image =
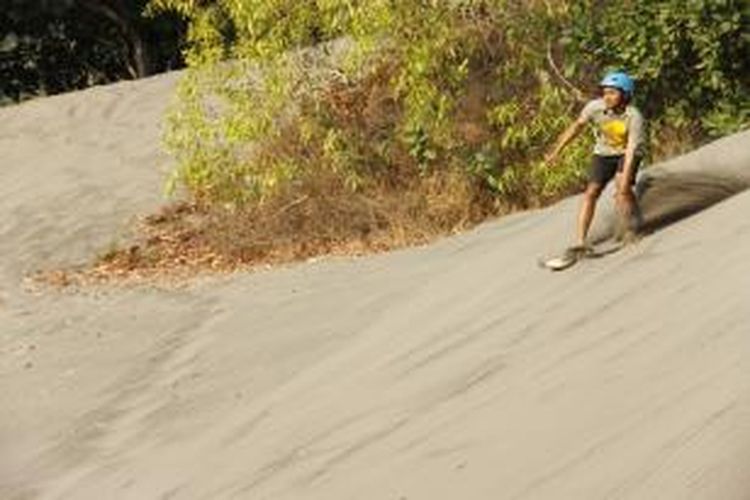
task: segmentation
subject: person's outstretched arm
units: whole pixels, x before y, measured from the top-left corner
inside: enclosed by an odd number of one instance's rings
[[[582,115],[575,121],[559,136],[553,149],[550,153],[545,156],[545,160],[547,164],[552,165],[556,163],[559,156],[568,144],[574,140],[581,132],[585,127],[588,119]]]

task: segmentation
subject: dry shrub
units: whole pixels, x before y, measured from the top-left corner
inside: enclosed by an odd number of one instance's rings
[[[64,285],[121,278],[188,276],[204,271],[219,272],[260,265],[294,261],[327,254],[361,254],[428,242],[436,237],[464,230],[499,212],[513,209],[489,190],[482,176],[468,174],[466,164],[451,158],[438,158],[425,168],[394,131],[400,126],[402,109],[393,91],[394,66],[385,61],[357,82],[335,81],[303,99],[300,105],[302,125],[293,121],[277,138],[266,141],[247,170],[251,172],[270,172],[277,163],[294,165],[294,179],[280,182],[277,189],[245,204],[202,203],[200,197],[165,207],[160,213],[142,219],[138,239],[127,246],[113,249],[84,271],[42,275],[42,280]],[[459,103],[454,129],[459,141],[474,146],[485,142],[494,134],[486,119],[486,99],[492,88],[489,73],[477,72]],[[331,129],[341,134],[333,148],[325,145]]]
[[[467,183],[464,176],[443,172],[413,179],[411,184],[397,191],[388,186],[381,186],[366,193],[356,193],[346,188],[333,176],[321,177],[314,183],[305,183],[307,190],[278,196],[264,204],[235,210],[181,203],[171,205],[141,221],[139,241],[103,254],[91,267],[76,271],[55,271],[38,274],[37,279],[51,285],[65,286],[124,279],[185,278],[204,272],[222,272],[261,265],[284,263],[328,254],[358,255],[428,242],[438,236],[464,229],[485,218],[487,214],[478,207],[492,210],[491,199],[477,204],[476,189]]]

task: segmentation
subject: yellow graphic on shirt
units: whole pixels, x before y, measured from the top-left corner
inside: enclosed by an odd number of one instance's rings
[[[610,147],[621,150],[625,149],[627,141],[627,126],[625,122],[620,120],[612,120],[601,124],[602,133],[606,142]]]

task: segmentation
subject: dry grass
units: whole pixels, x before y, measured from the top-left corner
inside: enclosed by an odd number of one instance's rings
[[[476,200],[477,190],[460,175],[444,172],[414,179],[397,191],[385,186],[362,193],[355,193],[341,185],[335,177],[321,178],[315,183],[305,183],[306,189],[278,197],[263,204],[239,210],[202,206],[181,202],[164,207],[159,213],[143,218],[138,224],[138,237],[128,245],[111,250],[95,259],[90,265],[81,269],[56,270],[38,273],[34,278],[36,282],[61,287],[117,282],[164,281],[180,282],[204,273],[223,273],[303,260],[324,255],[360,255],[425,243],[438,237],[466,229],[487,218],[495,209],[491,199]]]

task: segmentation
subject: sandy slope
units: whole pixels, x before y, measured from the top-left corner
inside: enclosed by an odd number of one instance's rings
[[[58,97],[0,110],[1,219],[0,230],[0,498],[139,499],[161,498],[338,499],[750,499],[750,240],[750,192],[745,192],[650,236],[635,247],[555,275],[536,269],[535,258],[570,234],[577,200],[569,200],[548,210],[513,216],[428,247],[351,261],[340,259],[200,282],[181,290],[99,288],[79,293],[29,295],[19,287],[23,272],[61,262],[76,262],[121,235],[130,218],[159,204],[161,178],[157,120],[172,87],[173,75]],[[656,168],[648,174],[676,202],[674,169],[694,169],[735,188],[750,179],[749,132],[719,142],[685,160]]]

